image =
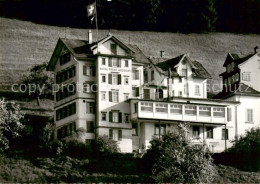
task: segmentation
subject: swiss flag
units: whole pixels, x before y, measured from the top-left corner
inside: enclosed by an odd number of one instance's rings
[[[93,3],[89,5],[86,7],[87,11],[87,15],[88,17],[93,16],[96,14],[96,2],[93,2]]]

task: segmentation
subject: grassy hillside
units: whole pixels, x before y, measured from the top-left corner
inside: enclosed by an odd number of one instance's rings
[[[253,52],[253,48],[257,45],[260,45],[260,35],[244,35],[221,33],[199,34],[160,33],[156,32],[122,31],[116,30],[110,30],[111,33],[118,37],[123,41],[127,43],[136,44],[148,56],[159,56],[160,50],[165,50],[165,57],[174,57],[181,54],[189,52],[191,58],[197,60],[203,64],[213,77],[213,82],[219,82],[218,74],[224,71],[223,65],[227,52],[231,52],[236,53],[242,56]],[[0,18],[0,84],[7,83],[17,82],[27,69],[33,65],[48,61],[50,58],[56,43],[59,37],[64,37],[74,39],[86,39],[87,30],[81,29],[64,28],[42,25],[12,19]],[[99,30],[99,37],[105,36],[108,32],[108,30]],[[95,37],[96,31],[93,31]]]

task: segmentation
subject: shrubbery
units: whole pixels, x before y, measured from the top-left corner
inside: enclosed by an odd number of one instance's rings
[[[215,161],[215,163],[219,164],[228,165],[236,167],[245,171],[260,171],[260,156],[259,158],[260,152],[260,128],[253,128],[249,130],[248,130],[244,136],[240,136],[238,139],[233,141],[233,146],[226,151],[228,152],[219,153],[221,154],[216,154],[214,155]]]
[[[149,164],[145,164],[149,167],[152,167],[152,171],[153,177],[156,182],[184,183],[191,182],[212,182],[217,172],[212,162],[211,156],[207,150],[203,145],[193,145],[190,141],[187,136],[187,128],[183,125],[179,125],[179,129],[177,132],[173,133],[166,134],[162,139],[155,138],[150,142],[151,146],[144,158]]]
[[[117,141],[114,140],[105,135],[104,136],[100,136],[96,139],[95,148],[95,152],[101,156],[110,156],[115,153],[118,153],[120,151],[118,145]]]

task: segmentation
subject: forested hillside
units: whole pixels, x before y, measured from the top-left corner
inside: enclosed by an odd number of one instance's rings
[[[162,32],[123,31],[117,30],[110,30],[110,32],[126,43],[135,44],[148,56],[160,56],[160,50],[165,50],[165,57],[174,57],[184,53],[190,53],[190,58],[201,62],[213,77],[215,82],[219,82],[219,74],[224,71],[223,63],[228,52],[236,53],[240,56],[255,52],[253,48],[257,45],[260,45],[260,35],[248,35],[225,33],[193,34],[186,34]],[[4,18],[0,18],[0,84],[16,82],[20,80],[22,75],[33,65],[48,62],[59,37],[64,37],[72,39],[86,39],[87,31],[86,29],[78,29],[40,25],[34,23],[11,19]],[[108,30],[99,30],[99,38],[103,37],[107,35],[109,31]],[[96,31],[93,29],[94,39],[96,36]]]
[[[98,22],[99,28],[106,29],[157,31],[163,31],[187,33],[214,31],[219,32],[248,33],[260,33],[260,21],[259,17],[260,7],[260,0],[96,0],[98,11]],[[64,26],[80,28],[90,28],[91,26],[89,19],[86,12],[86,6],[95,1],[95,0],[7,0],[0,0],[0,16],[10,18],[16,18],[22,20],[32,21],[36,23],[60,26]]]

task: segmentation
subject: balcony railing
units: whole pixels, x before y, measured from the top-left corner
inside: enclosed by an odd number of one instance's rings
[[[205,104],[193,104],[178,102],[178,103],[158,101],[138,101],[138,118],[158,119],[173,120],[187,121],[211,123],[219,123],[224,124],[226,123],[227,107],[223,106],[211,105]]]

